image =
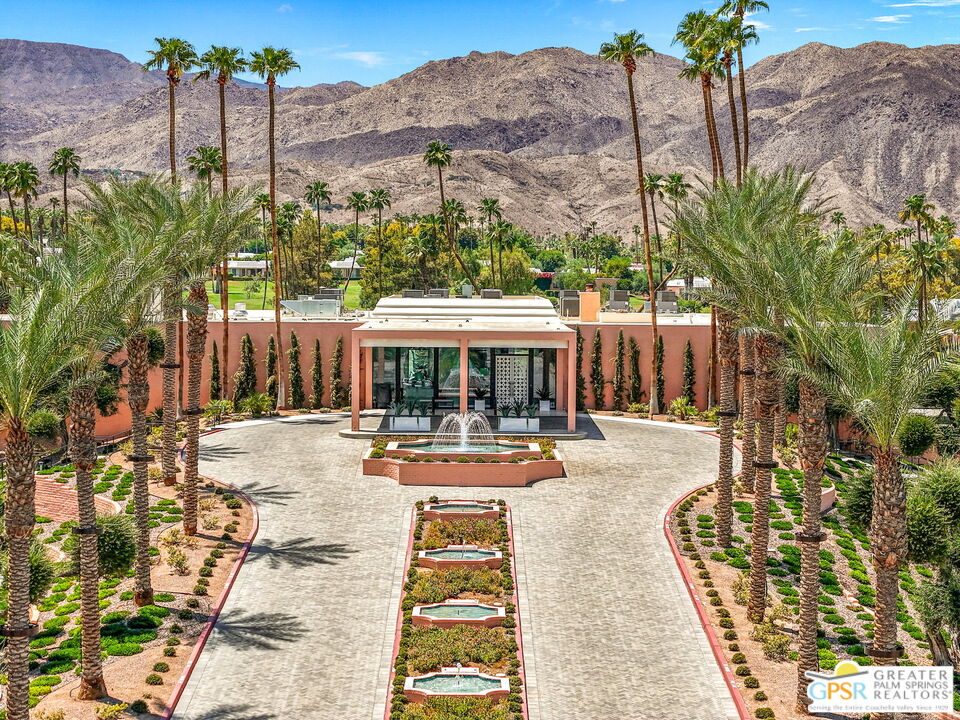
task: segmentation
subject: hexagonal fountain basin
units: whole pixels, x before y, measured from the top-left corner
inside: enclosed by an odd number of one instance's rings
[[[499,568],[502,562],[502,553],[497,550],[483,550],[474,545],[449,545],[445,548],[418,551],[418,559],[421,567],[430,568],[482,567]]]
[[[414,702],[422,702],[432,696],[484,697],[492,699],[506,698],[509,693],[509,679],[504,676],[493,676],[482,673],[476,668],[443,667],[440,672],[434,672],[421,676],[406,678],[404,686],[404,692],[408,699]]]
[[[419,627],[450,627],[456,625],[470,625],[486,627],[494,627],[499,626],[505,617],[505,610],[504,606],[487,605],[471,599],[451,599],[440,603],[414,606],[412,613],[412,624]]]

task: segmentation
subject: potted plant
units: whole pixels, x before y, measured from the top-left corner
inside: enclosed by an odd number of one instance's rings
[[[389,425],[392,431],[430,432],[430,420],[427,404],[417,400],[408,400],[391,403],[390,408],[391,415]]]
[[[498,407],[500,416],[498,430],[506,432],[539,432],[539,419],[536,415],[539,408],[537,403],[526,404],[519,400],[511,404],[505,403]]]
[[[485,387],[475,387],[474,392],[475,397],[474,404],[474,410],[480,412],[485,411],[486,407],[485,400],[489,390]]]
[[[549,388],[544,386],[539,388],[536,392],[539,402],[539,408],[540,412],[549,412],[551,409],[551,401]]]

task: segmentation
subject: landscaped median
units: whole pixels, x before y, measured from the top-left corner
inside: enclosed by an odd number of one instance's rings
[[[364,474],[391,478],[403,485],[475,487],[498,487],[523,486],[539,480],[564,476],[563,462],[551,438],[497,439],[503,450],[488,450],[480,451],[465,449],[437,450],[430,447],[429,440],[381,436],[374,439],[362,460]]]
[[[802,472],[780,467],[773,471],[774,488],[770,498],[771,539],[766,568],[769,603],[764,623],[749,622],[745,607],[749,593],[750,537],[754,517],[753,496],[742,495],[734,499],[732,547],[717,547],[715,519],[716,495],[712,486],[696,490],[676,503],[667,519],[667,531],[702,616],[721,665],[742,712],[746,717],[787,719],[808,717],[796,711],[797,647],[800,577],[800,544],[796,537],[802,528]],[[874,575],[869,556],[869,541],[864,531],[850,521],[849,506],[865,497],[861,475],[870,472],[869,465],[853,459],[832,456],[826,461],[821,500],[826,538],[820,548],[818,649],[820,670],[831,672],[842,660],[852,660],[862,666],[872,664],[867,649],[873,637]],[[914,598],[919,576],[931,576],[930,568],[912,563],[900,571],[902,593],[898,608],[899,636],[904,655],[898,665],[930,665],[929,646],[918,622]],[[835,496],[840,507],[832,507]]]
[[[405,567],[406,579],[403,588],[386,720],[526,720],[524,675],[517,607],[516,580],[512,569],[513,541],[509,509],[502,499],[476,502],[498,511],[496,519],[488,517],[464,518],[454,511],[448,519],[432,514],[436,519],[424,519],[424,501],[417,502]],[[459,566],[447,567],[421,561],[426,553],[457,556]],[[497,562],[488,560],[496,552]],[[427,502],[438,503],[435,496]]]

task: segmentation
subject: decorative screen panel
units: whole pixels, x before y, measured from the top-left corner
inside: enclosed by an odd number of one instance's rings
[[[498,404],[520,402],[526,403],[528,398],[528,359],[526,355],[497,355],[496,360],[496,399]]]

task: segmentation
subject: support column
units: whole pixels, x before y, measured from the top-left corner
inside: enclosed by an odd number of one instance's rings
[[[557,412],[566,408],[566,394],[564,390],[566,386],[567,354],[567,349],[558,347],[557,352],[556,365],[555,392],[556,406]]]
[[[351,390],[351,430],[356,431],[360,430],[360,417],[361,385],[363,378],[360,372],[360,337],[355,333],[351,333],[351,370],[350,374]]]
[[[364,400],[362,408],[367,409],[373,408],[374,399],[373,386],[373,348],[361,348],[360,353],[363,368],[364,386]]]
[[[461,414],[469,411],[469,356],[468,351],[469,347],[467,338],[460,338],[459,355],[459,405]]]
[[[576,386],[577,380],[576,355],[576,339],[573,337],[567,341],[567,429],[570,433],[576,430]]]

